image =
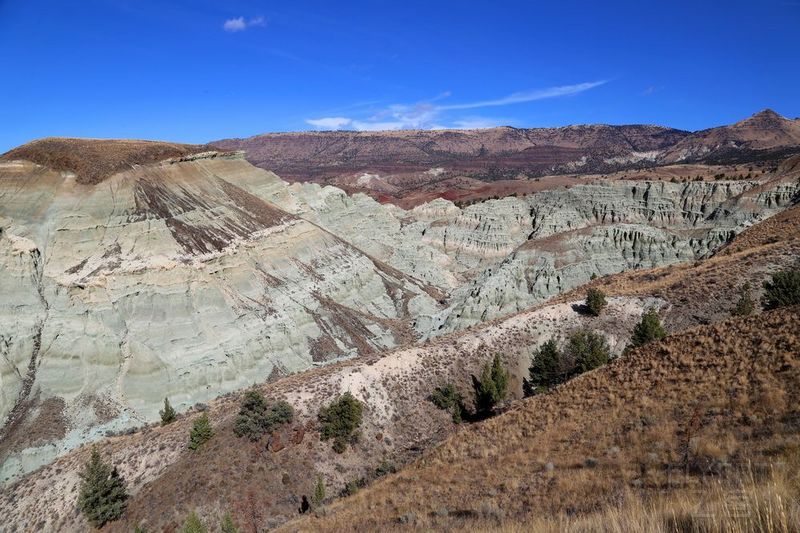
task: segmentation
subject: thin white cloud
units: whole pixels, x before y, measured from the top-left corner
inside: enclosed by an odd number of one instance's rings
[[[456,111],[510,105],[546,99],[575,95],[608,83],[604,80],[573,84],[523,92],[518,92],[502,98],[457,104],[440,105],[432,103],[451,96],[449,91],[442,93],[429,101],[412,104],[394,104],[379,110],[366,118],[355,118],[338,116],[307,119],[307,123],[319,129],[352,129],[362,131],[397,130],[404,129],[440,129],[444,128],[473,129],[495,127],[503,124],[496,119],[472,116],[450,117],[449,121],[445,120],[451,111]]]
[[[243,31],[249,27],[258,26],[266,26],[266,21],[263,16],[259,16],[248,19],[246,19],[242,16],[239,17],[232,18],[225,21],[222,26],[224,31],[233,33]]]
[[[306,122],[316,128],[330,130],[337,130],[342,129],[351,125],[353,121],[349,118],[343,117],[323,117],[325,118],[313,119],[307,119]]]
[[[498,99],[459,104],[455,104],[439,106],[439,110],[459,110],[508,105],[573,95],[578,94],[607,83],[606,79],[598,81],[587,82],[579,84],[553,87],[549,88],[531,91],[514,93],[508,96]]]

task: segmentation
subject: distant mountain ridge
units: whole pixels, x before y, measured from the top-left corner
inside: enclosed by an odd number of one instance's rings
[[[223,150],[242,150],[252,164],[275,172],[285,180],[337,185],[351,192],[365,192],[380,200],[407,206],[417,203],[408,199],[425,191],[425,200],[459,188],[480,188],[482,183],[533,178],[551,175],[612,173],[617,171],[687,163],[724,164],[784,157],[800,150],[800,120],[791,120],[767,109],[735,124],[693,132],[652,125],[577,125],[554,128],[520,128],[504,127],[476,130],[331,131],[264,134],[244,139],[226,139],[209,143]]]

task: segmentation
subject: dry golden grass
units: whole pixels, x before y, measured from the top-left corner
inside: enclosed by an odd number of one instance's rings
[[[751,532],[788,533],[800,530],[800,493],[797,465],[787,471],[785,463],[775,463],[766,476],[757,477],[751,468],[745,468],[732,479],[712,481],[700,490],[683,491],[647,498],[631,493],[619,504],[585,516],[575,517],[564,515],[521,521],[505,521],[500,524],[477,520],[469,525],[472,531],[498,531],[507,533],[528,532],[533,533],[566,532],[599,533],[621,533],[637,531],[664,533],[691,531],[714,533],[744,533]]]
[[[400,473],[376,482],[371,488],[329,506],[324,513],[285,525],[288,531],[382,530],[404,525],[447,530],[485,522],[495,527],[506,523],[526,525],[534,516],[550,521],[587,519],[620,507],[633,496],[653,506],[673,505],[678,519],[684,520],[679,503],[693,494],[705,494],[727,487],[727,473],[750,460],[758,477],[788,449],[797,449],[800,424],[800,308],[789,308],[744,319],[731,319],[712,326],[701,326],[643,348],[603,368],[577,378],[544,395],[521,401],[512,410],[488,421],[463,428]],[[753,500],[771,490],[769,483],[762,489],[752,488]],[[797,526],[797,508],[774,510],[787,513]]]
[[[68,171],[76,174],[78,182],[84,184],[97,184],[116,173],[136,165],[152,164],[167,159],[181,157],[208,151],[219,151],[210,145],[194,145],[155,141],[55,138],[45,138],[28,143],[3,154],[0,159],[9,160],[26,160],[59,171]]]

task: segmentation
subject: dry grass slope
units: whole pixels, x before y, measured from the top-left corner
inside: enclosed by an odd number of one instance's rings
[[[757,465],[768,464],[799,445],[800,420],[800,308],[788,308],[745,319],[730,319],[711,326],[701,326],[638,350],[601,369],[579,377],[547,394],[519,402],[512,410],[486,422],[464,428],[404,470],[347,499],[336,502],[319,515],[285,525],[287,531],[387,530],[405,524],[445,530],[470,525],[523,524],[533,516],[588,516],[634,496],[711,490],[703,483],[717,483],[731,466],[749,461]],[[796,501],[791,510],[798,528]]]

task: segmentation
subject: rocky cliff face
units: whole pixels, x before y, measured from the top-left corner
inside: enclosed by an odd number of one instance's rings
[[[481,321],[525,309],[554,295],[587,282],[594,276],[601,276],[636,268],[649,268],[706,257],[749,225],[791,205],[798,188],[797,176],[780,176],[766,182],[693,182],[689,184],[624,182],[606,182],[545,192],[522,199],[508,198],[469,207],[450,224],[440,226],[425,237],[432,246],[448,250],[456,258],[470,257],[476,265],[474,250],[486,248],[481,273],[452,293],[449,307],[436,318],[433,333],[454,331]],[[490,262],[497,254],[505,257],[499,262]]]
[[[239,159],[212,158],[145,166],[117,174],[98,185],[80,185],[73,177],[24,163],[4,164],[1,171],[0,287],[4,296],[0,305],[0,418],[7,419],[2,440],[22,430],[49,397],[63,401],[61,446],[65,448],[107,431],[154,419],[165,395],[179,408],[279,375],[336,359],[355,356],[413,341],[412,314],[430,314],[437,309],[438,291],[398,271],[315,224],[283,210],[249,191],[279,180]],[[4,466],[4,473],[25,471],[58,451],[24,441]]]

